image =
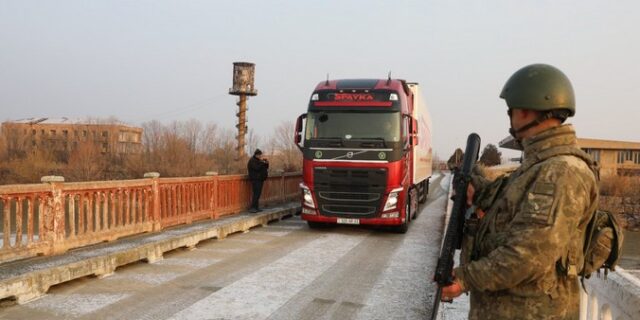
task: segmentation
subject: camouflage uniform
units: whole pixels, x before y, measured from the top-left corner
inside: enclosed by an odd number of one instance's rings
[[[582,251],[586,227],[590,217],[597,207],[598,191],[595,175],[589,164],[593,164],[589,157],[577,147],[575,133],[571,125],[562,125],[542,132],[523,141],[524,159],[522,166],[505,179],[499,179],[495,183],[474,179],[479,197],[478,202],[486,201],[486,194],[491,195],[490,203],[486,208],[486,215],[479,222],[470,262],[453,270],[464,291],[471,291],[471,307],[469,319],[577,319],[579,315],[579,294],[578,267],[583,265]]]

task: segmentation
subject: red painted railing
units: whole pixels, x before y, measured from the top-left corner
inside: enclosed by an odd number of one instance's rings
[[[150,178],[135,180],[72,183],[50,182],[40,184],[0,186],[0,263],[40,255],[60,254],[70,249],[146,232],[160,231],[164,228],[204,219],[213,219],[241,212],[248,207],[251,195],[250,184],[245,175],[183,178]],[[270,176],[265,183],[261,201],[270,204],[296,200],[299,196],[300,173]]]

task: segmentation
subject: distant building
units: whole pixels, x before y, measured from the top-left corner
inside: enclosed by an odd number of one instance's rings
[[[578,138],[578,146],[587,153],[591,155],[593,159],[599,163],[601,176],[621,175],[626,176],[640,176],[640,142],[632,142],[609,140]],[[512,137],[508,136],[499,143],[499,147],[518,150],[517,145]]]
[[[599,163],[601,168],[600,172],[602,176],[611,175],[640,175],[640,142],[631,142],[593,139],[579,138],[578,143],[581,149],[588,153]]]
[[[102,153],[119,154],[130,154],[141,153],[142,149],[141,140],[143,129],[119,124],[104,124],[84,123],[80,121],[74,121],[67,118],[32,118],[13,121],[2,122],[2,133],[6,140],[8,151],[19,151],[48,150],[56,152],[71,152],[83,143],[89,142],[95,144]]]

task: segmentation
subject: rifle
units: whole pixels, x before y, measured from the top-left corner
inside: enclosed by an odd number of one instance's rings
[[[435,320],[437,316],[439,306],[443,287],[447,286],[453,283],[453,276],[454,254],[456,249],[461,249],[465,219],[465,214],[467,207],[467,189],[471,179],[471,172],[473,165],[477,162],[480,145],[480,137],[475,133],[471,133],[468,137],[465,152],[463,158],[462,168],[454,174],[453,185],[454,192],[452,209],[441,250],[436,267],[434,279],[438,285],[432,310],[431,319]]]

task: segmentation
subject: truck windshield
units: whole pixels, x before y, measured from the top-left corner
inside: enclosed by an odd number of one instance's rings
[[[399,112],[324,112],[310,112],[307,119],[306,132],[305,136],[306,140],[321,139],[333,139],[344,140],[359,139],[366,140],[370,139],[375,140],[382,140],[390,142],[399,142],[401,138],[401,132],[400,127],[401,121],[401,117]]]

